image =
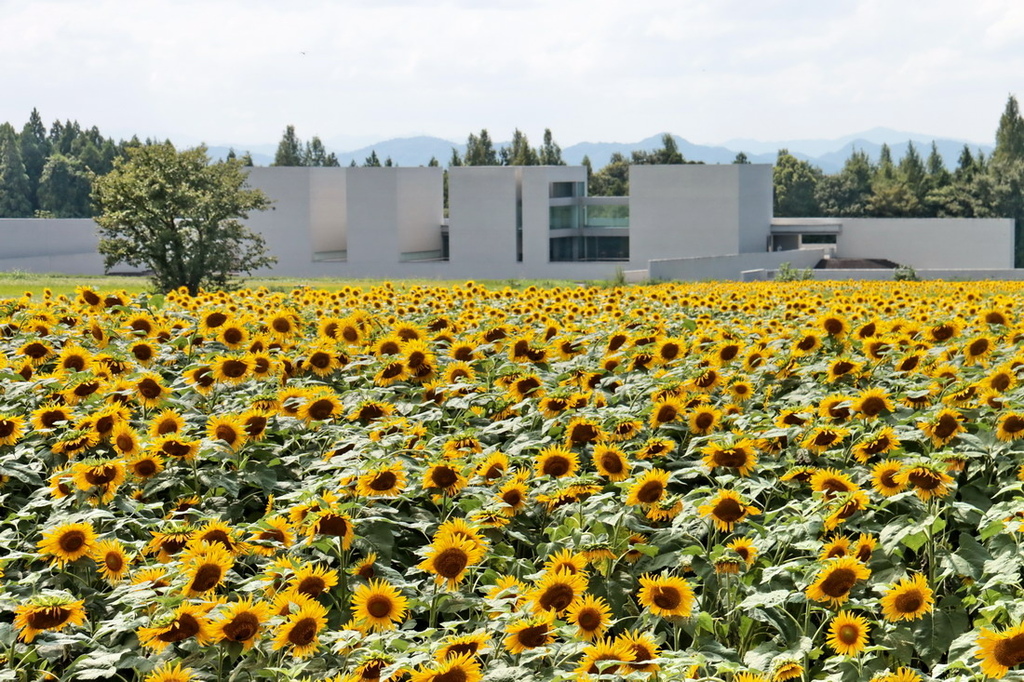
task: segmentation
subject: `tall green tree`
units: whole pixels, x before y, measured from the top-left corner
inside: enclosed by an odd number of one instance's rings
[[[33,213],[33,200],[31,196],[29,180],[21,155],[19,141],[14,129],[9,123],[2,123],[0,127],[0,217],[9,218],[31,217]]]
[[[227,288],[234,286],[237,275],[270,265],[277,260],[268,254],[263,237],[247,229],[241,222],[250,212],[267,209],[271,201],[260,191],[246,186],[247,175],[239,161],[210,162],[205,146],[178,152],[171,144],[154,144],[129,149],[127,157],[118,159],[113,170],[95,181],[93,199],[100,213],[96,218],[100,233],[99,249],[107,270],[120,263],[151,269],[154,286],[163,291],[184,287],[193,295],[203,288]]]
[[[538,155],[540,165],[553,166],[562,166],[566,165],[562,157],[562,152],[560,146],[553,140],[553,136],[550,129],[545,129],[542,143]]]
[[[654,163],[661,164],[684,164],[685,160],[673,136],[668,133],[664,133],[661,138],[662,146],[654,152]]]
[[[822,215],[831,216],[859,217],[867,215],[867,205],[872,192],[872,179],[874,170],[869,157],[864,150],[854,149],[839,173],[822,177],[815,190],[815,197]]]
[[[377,154],[375,150],[371,150],[371,155],[365,158],[363,165],[363,167],[381,167],[382,165]]]
[[[917,201],[919,208],[928,189],[927,184],[927,173],[923,162],[912,141],[908,141],[907,149],[898,166],[899,175]]]
[[[318,136],[314,136],[311,140],[305,144],[304,150],[302,156],[302,166],[315,167],[336,167],[340,165],[336,156],[333,152],[327,152],[322,142]]]
[[[57,218],[82,218],[91,216],[91,174],[79,160],[59,154],[53,154],[47,161],[42,174],[38,190],[39,209]]]
[[[732,163],[742,165],[747,165],[751,163],[748,157],[744,152],[740,151],[736,155]]]
[[[1024,119],[1022,119],[1017,100],[1014,96],[1010,94],[1003,113],[1000,118],[996,133],[996,145],[993,154],[993,160],[999,163],[1024,159]]]
[[[614,152],[609,159],[609,163],[593,174],[588,190],[592,196],[629,196],[629,173],[630,161],[619,152]]]
[[[499,165],[498,156],[487,129],[482,129],[479,136],[472,133],[468,136],[466,150],[463,156],[462,164],[468,166],[488,166]]]
[[[539,164],[539,157],[536,151],[531,147],[527,136],[517,128],[513,134],[511,144],[507,147],[502,148],[504,159],[504,165],[517,166],[531,166]]]
[[[34,108],[31,113],[19,136],[19,143],[21,156],[29,182],[29,194],[33,210],[38,209],[37,189],[47,158],[50,154],[50,145],[47,135],[47,131],[38,110]]]
[[[288,125],[278,145],[275,155],[273,166],[303,166],[303,145],[297,136],[293,125]]]
[[[815,197],[816,188],[822,177],[821,171],[808,162],[796,158],[785,149],[780,149],[778,154],[773,173],[774,199],[774,215],[781,217],[802,217],[819,215],[819,207]]]

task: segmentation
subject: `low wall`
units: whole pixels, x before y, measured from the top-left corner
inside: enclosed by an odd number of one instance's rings
[[[792,267],[801,269],[813,267],[824,255],[824,251],[819,249],[804,249],[776,252],[761,252],[690,258],[658,259],[649,262],[649,275],[652,280],[700,281],[715,280],[743,281],[749,277],[745,272],[761,270],[775,270],[784,263],[789,263]]]
[[[59,273],[93,275],[103,275],[103,260],[97,250],[99,241],[96,224],[90,219],[34,219],[0,219],[0,271],[12,271],[17,270],[39,273]]]

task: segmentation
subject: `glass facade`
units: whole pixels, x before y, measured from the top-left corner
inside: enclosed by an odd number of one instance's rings
[[[629,261],[629,236],[573,236],[571,237],[554,237],[549,240],[550,246],[549,260],[553,262],[590,261]]]
[[[581,217],[582,217],[581,207],[577,205],[572,205],[568,206],[550,206],[549,225],[551,230],[564,229],[579,229],[582,225]]]
[[[585,207],[586,214],[584,223],[586,227],[593,227],[602,228],[606,227],[625,228],[629,227],[629,205],[590,205]]]

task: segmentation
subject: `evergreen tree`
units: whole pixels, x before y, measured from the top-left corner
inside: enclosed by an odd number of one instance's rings
[[[918,209],[927,191],[925,166],[912,141],[908,141],[907,151],[902,158],[898,168],[902,181],[906,183],[908,189],[918,202]]]
[[[880,150],[878,163],[876,167],[876,177],[880,177],[884,180],[892,180],[895,176],[895,167],[892,159],[891,150],[888,144],[883,143]]]
[[[1016,98],[1010,94],[996,132],[996,145],[993,155],[993,160],[999,163],[1024,159],[1024,119],[1022,119]]]
[[[588,185],[593,175],[593,170],[591,161],[588,155],[584,155],[584,156],[580,164],[586,168]]]
[[[237,156],[235,151],[233,147],[231,147],[227,153],[226,158],[228,160],[233,160],[237,159]]]
[[[739,164],[743,165],[751,163],[748,157],[743,151],[737,153],[732,163],[735,164]]]
[[[301,142],[297,137],[295,133],[295,129],[293,125],[288,125],[276,151],[273,166],[303,166],[303,147]]]
[[[312,167],[335,167],[340,165],[334,152],[328,153],[318,136],[314,136],[305,146],[300,165]]]
[[[566,165],[562,157],[560,146],[554,142],[552,133],[550,129],[545,129],[543,139],[543,143],[539,151],[538,160],[540,165],[555,166],[562,166]]]
[[[834,175],[824,176],[818,184],[815,191],[815,197],[822,215],[854,217],[867,215],[867,204],[871,195],[871,184],[874,171],[867,153],[862,150],[855,149],[846,161],[842,170]]]
[[[82,218],[91,216],[90,194],[91,190],[91,175],[79,160],[59,154],[50,155],[42,174],[38,191],[39,209],[57,218]]]
[[[428,162],[427,167],[439,167],[439,163],[436,157],[432,156],[430,160]]]
[[[482,129],[480,133],[479,137],[471,133],[467,140],[467,147],[463,159],[463,164],[467,166],[491,166],[498,165],[498,157],[488,132],[486,129]]]
[[[526,135],[517,128],[513,134],[511,146],[502,148],[505,158],[503,165],[518,166],[530,166],[539,164],[539,157],[537,153],[530,145]]]
[[[34,209],[30,191],[29,179],[22,161],[19,141],[14,129],[9,123],[2,123],[0,127],[0,218],[15,218],[32,217]]]
[[[385,167],[393,167],[394,165],[392,160],[390,156],[387,156],[383,165]]]
[[[457,149],[453,147],[451,156],[448,163],[449,167],[455,167],[463,165],[462,159],[459,154]]]
[[[33,108],[28,121],[23,128],[19,136],[19,143],[21,156],[29,182],[29,194],[33,210],[38,208],[37,190],[40,178],[47,158],[50,154],[50,146],[45,126],[37,109]]]
[[[937,144],[933,141],[931,145],[931,151],[925,163],[928,179],[929,189],[934,190],[949,184],[951,180],[951,176],[945,165],[944,161],[937,148]]]
[[[241,158],[241,162],[242,166],[247,167],[253,167],[254,165],[253,159],[250,152],[246,151]]]
[[[666,165],[671,164],[682,164],[686,162],[683,156],[679,151],[677,143],[671,134],[665,133],[661,137],[662,147],[654,152],[654,163]]]
[[[377,154],[375,150],[371,150],[371,155],[367,157],[364,161],[363,167],[381,167],[381,163]]]

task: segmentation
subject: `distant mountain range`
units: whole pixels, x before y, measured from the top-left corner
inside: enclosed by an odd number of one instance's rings
[[[913,142],[922,160],[928,157],[933,139],[947,167],[954,168],[965,144],[976,154],[980,151],[987,155],[991,154],[993,146],[953,139],[935,138],[926,135],[881,128],[829,140],[803,139],[770,142],[736,138],[717,146],[695,144],[677,135],[673,135],[680,151],[687,160],[709,163],[731,163],[739,152],[744,152],[752,163],[774,163],[779,149],[786,149],[796,157],[809,161],[827,173],[838,172],[854,150],[864,150],[874,161],[878,158],[882,145],[889,144],[894,160],[898,161],[906,152],[909,141]],[[348,166],[352,161],[361,166],[374,150],[382,164],[388,157],[398,166],[414,166],[427,165],[432,157],[446,167],[454,148],[461,156],[465,150],[465,144],[430,136],[391,139],[350,151],[333,150],[342,166]],[[661,148],[662,133],[631,143],[583,142],[563,148],[563,158],[569,165],[579,165],[587,155],[595,171],[607,164],[612,154],[618,152],[628,157],[634,151]],[[239,156],[249,150],[256,165],[270,165],[274,159],[275,143],[252,146],[238,145],[233,146]],[[223,158],[228,152],[229,146],[209,147],[210,157]],[[508,143],[497,143],[497,148]]]

